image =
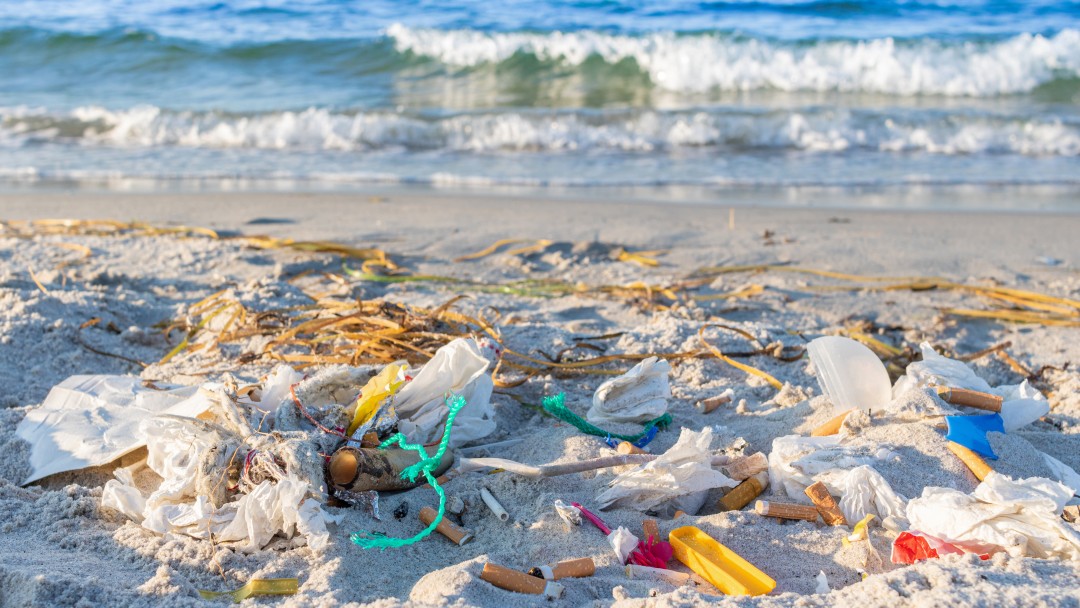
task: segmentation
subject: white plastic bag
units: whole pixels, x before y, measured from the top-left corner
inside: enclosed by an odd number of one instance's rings
[[[32,474],[22,483],[27,484],[52,474],[107,464],[143,446],[143,442],[137,431],[140,421],[161,414],[194,417],[206,411],[211,404],[197,387],[182,387],[165,390],[156,390],[144,387],[140,378],[131,376],[81,375],[69,377],[51,390],[41,406],[30,411],[17,427],[16,434],[31,445]]]
[[[449,446],[453,447],[487,436],[495,430],[494,409],[490,401],[494,386],[489,369],[490,363],[485,354],[489,349],[483,349],[471,338],[458,338],[438,349],[432,359],[414,374],[414,378],[399,391],[394,401],[399,421],[399,428],[411,441],[431,444],[441,440],[449,411],[445,401],[446,394],[451,393],[463,396],[468,403],[456,416]]]
[[[670,366],[667,361],[653,357],[649,357],[621,376],[614,378],[603,383],[594,394],[592,404],[586,415],[587,420],[596,425],[603,425],[607,423],[644,423],[662,416],[667,410],[667,400],[671,395],[669,380]]]
[[[1046,478],[1032,478],[1016,481],[992,471],[971,495],[951,489],[932,487],[924,489],[922,496],[908,502],[906,513],[912,529],[952,542],[979,543],[1001,547],[1012,555],[1045,558],[1080,559],[1080,530],[1068,524],[1060,517],[1063,507],[1072,498],[1072,489]]]
[[[803,491],[817,480],[823,482],[831,492],[839,494],[839,483],[849,470],[859,466],[873,463],[874,457],[862,454],[850,447],[842,445],[842,436],[809,437],[797,435],[789,435],[774,439],[769,457],[770,486],[776,491],[781,491],[789,497],[801,502],[809,502]]]
[[[701,507],[705,492],[712,488],[737,486],[738,482],[712,468],[710,447],[713,439],[713,431],[709,426],[698,432],[683,428],[678,440],[671,448],[654,460],[617,476],[597,498],[601,510],[615,506],[635,509],[641,511],[652,510],[665,503],[682,498],[688,498],[676,505],[689,513],[694,513]]]

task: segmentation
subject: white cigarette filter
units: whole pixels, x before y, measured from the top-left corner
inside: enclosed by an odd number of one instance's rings
[[[543,595],[551,599],[556,599],[560,597],[564,588],[560,584],[553,581],[540,579],[519,571],[487,562],[484,567],[480,577],[484,581],[502,589],[519,593],[538,595]]]
[[[636,578],[666,582],[674,586],[681,586],[693,583],[690,574],[665,569],[631,564],[626,566],[626,573],[628,578]]]
[[[506,521],[510,518],[508,513],[491,493],[485,488],[481,488],[481,496],[483,501],[496,517],[501,521]]]

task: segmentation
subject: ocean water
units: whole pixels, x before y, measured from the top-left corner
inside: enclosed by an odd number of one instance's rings
[[[118,184],[137,182],[346,188],[380,183],[462,187],[725,189],[779,186],[839,188],[892,187],[1054,188],[1080,193],[1080,2],[992,0],[681,0],[395,1],[337,2],[329,0],[253,1],[112,0],[8,1],[0,4],[0,185],[63,182]]]

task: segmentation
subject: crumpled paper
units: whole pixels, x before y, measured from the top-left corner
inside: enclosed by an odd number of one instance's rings
[[[17,435],[31,445],[30,463],[34,469],[23,485],[53,474],[107,464],[141,447],[143,442],[137,431],[140,421],[148,417],[163,414],[194,417],[206,411],[211,404],[197,387],[184,387],[156,390],[144,387],[141,378],[132,376],[96,375],[76,375],[68,378],[53,388],[40,406],[28,412],[16,429]]]
[[[600,425],[608,423],[644,423],[662,416],[668,409],[667,399],[671,396],[669,380],[670,366],[668,362],[653,356],[643,360],[623,375],[604,382],[596,391],[593,397],[592,406],[586,414],[586,418],[591,424]]]
[[[1073,493],[1071,489],[1055,481],[1036,477],[1016,481],[993,471],[970,495],[951,489],[935,487],[925,488],[921,497],[909,501],[905,512],[913,530],[961,546],[972,543],[997,546],[1012,555],[1042,558],[1080,559],[1080,530],[1064,521],[1059,515]]]
[[[875,515],[880,520],[890,516],[904,519],[907,499],[894,491],[889,483],[874,469],[866,464],[849,471],[837,484],[841,498],[838,505],[848,522],[860,521],[868,515]]]
[[[621,526],[610,533],[607,538],[613,550],[619,559],[620,564],[626,564],[629,559],[631,554],[638,547],[639,539],[626,528]]]
[[[1049,413],[1049,404],[1041,392],[1034,388],[1025,379],[1021,384],[992,387],[983,379],[976,375],[970,367],[963,362],[947,358],[937,353],[926,341],[920,345],[923,360],[909,364],[904,375],[898,379],[893,388],[894,400],[909,390],[936,385],[973,390],[997,395],[1003,398],[1001,414],[1006,432],[1011,432],[1025,426]]]
[[[489,369],[491,363],[486,355],[495,351],[480,346],[475,339],[458,338],[438,349],[430,361],[413,374],[413,380],[401,388],[393,402],[399,418],[399,429],[410,441],[430,444],[441,440],[449,411],[444,399],[450,392],[463,396],[468,403],[456,416],[449,446],[452,448],[486,436],[495,431],[494,409],[490,401],[494,386]]]
[[[739,482],[712,468],[710,447],[713,439],[713,429],[706,427],[699,432],[683,428],[678,440],[671,448],[654,460],[617,476],[597,498],[602,510],[613,507],[631,508],[641,511],[653,510],[667,503],[669,511],[680,509],[692,514],[701,508],[708,489],[720,487],[735,487]]]

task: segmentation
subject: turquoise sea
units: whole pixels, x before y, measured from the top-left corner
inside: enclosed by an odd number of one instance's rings
[[[621,1],[617,0],[465,1],[188,1],[85,0],[0,3],[0,185],[157,183],[267,187],[350,188],[375,184],[418,184],[439,187],[694,189],[701,192],[776,186],[842,188],[905,187],[1054,188],[1080,192],[1080,2],[925,0]]]

